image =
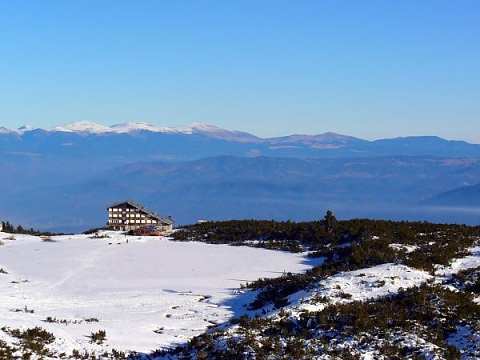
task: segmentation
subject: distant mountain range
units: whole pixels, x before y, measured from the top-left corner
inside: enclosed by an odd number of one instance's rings
[[[479,214],[478,219],[480,224],[480,183],[473,185],[465,186],[441,193],[426,200],[426,203],[434,205],[453,206],[457,206],[474,207],[479,208],[478,212]]]
[[[450,141],[436,137],[410,137],[370,141],[332,133],[317,135],[294,135],[276,138],[263,139],[244,132],[224,130],[214,126],[195,124],[174,128],[159,128],[143,123],[128,123],[107,127],[89,122],[77,122],[49,129],[34,129],[26,126],[16,130],[0,128],[0,162],[2,169],[0,188],[0,219],[44,230],[76,231],[104,225],[106,221],[105,207],[116,201],[131,198],[165,215],[172,215],[181,225],[201,219],[258,218],[288,220],[309,220],[319,218],[329,207],[340,217],[367,217],[473,223],[479,220],[478,205],[480,182],[480,145],[459,141]]]
[[[16,130],[10,130],[0,126],[0,150],[6,153],[31,156],[36,155],[51,155],[77,158],[88,157],[92,155],[103,157],[116,156],[126,161],[145,160],[162,160],[173,161],[198,159],[211,156],[229,155],[236,156],[265,156],[307,158],[330,157],[355,157],[394,156],[399,155],[414,156],[480,157],[480,145],[459,141],[453,141],[431,136],[408,137],[370,141],[348,136],[332,133],[316,135],[294,135],[263,139],[245,132],[225,130],[211,125],[194,124],[173,128],[161,128],[142,123],[126,123],[108,127],[89,122],[83,121],[47,129],[36,129],[26,126]]]

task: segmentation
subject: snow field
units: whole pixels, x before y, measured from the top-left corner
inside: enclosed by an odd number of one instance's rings
[[[181,343],[215,325],[223,323],[233,316],[238,316],[245,310],[244,304],[251,300],[252,294],[243,295],[238,289],[242,283],[254,281],[260,277],[276,277],[286,271],[298,273],[309,268],[309,260],[303,255],[243,247],[174,242],[165,238],[127,237],[117,232],[107,232],[108,238],[94,239],[86,235],[58,236],[44,242],[36,236],[15,235],[16,240],[3,240],[4,245],[0,247],[0,266],[6,273],[0,274],[0,326],[25,329],[39,326],[55,335],[56,341],[52,346],[59,352],[71,354],[74,349],[92,351],[112,350],[146,352]],[[90,334],[105,329],[107,340],[101,344],[92,344]],[[8,342],[13,340],[4,332],[0,330],[0,338]],[[0,233],[0,239],[8,236]]]
[[[261,277],[274,277],[286,272],[302,272],[323,259],[312,260],[301,255],[244,247],[174,242],[166,238],[126,237],[120,233],[107,232],[108,238],[96,239],[83,235],[53,237],[53,242],[46,242],[36,237],[17,235],[15,241],[4,239],[9,235],[0,233],[0,239],[5,243],[0,248],[0,285],[0,327],[27,329],[39,326],[54,334],[57,340],[51,346],[58,353],[71,354],[74,349],[92,351],[97,354],[114,349],[148,353],[153,350],[183,343],[213,326],[224,323],[233,316],[239,316],[246,312],[245,305],[253,299],[254,293],[239,290],[240,284],[253,281]],[[294,318],[304,311],[318,311],[330,303],[368,300],[396,293],[402,288],[418,286],[427,281],[442,283],[461,270],[480,266],[480,246],[470,248],[471,255],[455,260],[447,267],[438,267],[434,275],[399,264],[384,264],[369,268],[340,273],[320,281],[310,291],[301,291],[288,297],[290,304],[284,309]],[[459,327],[458,332],[447,341],[459,348],[472,347],[471,340],[479,335],[467,327]],[[427,357],[433,356],[435,346],[420,338],[399,333],[399,344],[411,342],[423,348]],[[91,343],[90,334],[105,329],[107,340],[100,344]],[[0,331],[0,338],[8,343],[15,342],[5,331]],[[375,351],[365,351],[362,358],[375,358]],[[277,309],[264,316],[275,316]]]

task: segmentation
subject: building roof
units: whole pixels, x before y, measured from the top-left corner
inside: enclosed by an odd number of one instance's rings
[[[174,220],[169,217],[170,218],[164,218],[160,215],[150,210],[136,202],[132,200],[126,200],[118,202],[117,202],[109,206],[107,209],[110,208],[117,207],[123,204],[127,204],[138,209],[147,214],[151,217],[166,224],[173,224]]]

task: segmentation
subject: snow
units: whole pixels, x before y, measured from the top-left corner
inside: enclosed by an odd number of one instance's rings
[[[36,129],[35,128],[29,125],[24,125],[22,126],[16,130],[17,133],[22,134],[26,132],[32,131]]]
[[[50,242],[35,236],[15,235],[13,241],[10,234],[0,233],[0,239],[4,245],[0,246],[0,328],[26,329],[38,326],[54,334],[57,340],[51,346],[58,353],[71,354],[73,350],[93,352],[98,355],[112,349],[145,353],[183,343],[213,326],[226,323],[229,319],[247,313],[246,304],[251,303],[255,292],[241,290],[240,285],[264,277],[275,277],[287,272],[302,272],[324,259],[310,259],[303,255],[254,248],[204,244],[199,242],[174,242],[167,238],[126,236],[119,232],[101,232],[106,238],[95,238],[85,235],[54,236]],[[312,289],[299,291],[289,297],[289,305],[285,308],[294,318],[305,311],[318,311],[328,304],[374,299],[434,280],[438,282],[464,269],[480,266],[480,246],[470,248],[471,255],[452,261],[451,265],[437,270],[435,275],[400,264],[390,263],[353,271],[343,272],[319,281]],[[479,335],[466,326],[459,326],[448,342],[469,353],[478,353],[478,349],[468,345],[468,340]],[[421,345],[427,358],[433,358],[434,346],[414,336],[399,334],[398,343],[406,345],[412,341]],[[91,343],[90,334],[105,329],[107,340],[102,344]],[[12,345],[15,341],[6,331],[0,331],[0,339]],[[375,358],[375,352],[365,352],[363,359]],[[277,309],[265,316],[275,316]]]
[[[65,132],[96,133],[96,134],[100,133],[113,132],[111,128],[109,127],[98,124],[88,121],[79,121],[77,122],[73,122],[63,125],[49,129],[49,131],[54,132]]]
[[[171,128],[165,127],[156,127],[152,125],[142,122],[129,122],[125,123],[114,125],[110,127],[111,130],[117,133],[127,133],[136,131],[140,131],[163,132],[172,132]]]
[[[348,299],[352,301],[364,301],[369,299],[373,299],[398,292],[400,288],[408,288],[419,285],[431,279],[431,275],[424,271],[413,269],[404,265],[399,265],[387,263],[373,267],[338,274],[327,279],[321,283],[323,289],[323,295],[332,298],[344,299],[344,294],[349,294]]]
[[[477,351],[480,350],[480,334],[475,332],[468,326],[457,326],[457,331],[451,335],[447,340],[447,343],[456,347],[463,350],[468,349],[472,343],[476,344]],[[472,339],[474,340],[473,343]],[[471,349],[468,350],[472,351]]]
[[[449,266],[438,268],[433,276],[427,272],[411,268],[405,265],[388,263],[368,268],[340,273],[321,281],[309,292],[302,291],[290,297],[293,312],[310,311],[318,311],[322,309],[329,303],[357,301],[365,301],[397,293],[401,288],[405,289],[420,285],[425,282],[432,281],[442,284],[446,279],[462,270],[480,267],[480,246],[476,245],[469,249],[470,255],[453,260]],[[410,247],[404,246],[405,251],[411,251]],[[474,300],[480,303],[480,297]]]
[[[7,134],[12,133],[12,130],[9,129],[5,127],[1,126],[0,127],[0,134]]]
[[[434,276],[425,271],[414,269],[404,265],[389,263],[353,271],[339,273],[320,282],[309,292],[301,291],[289,297],[291,310],[297,315],[303,311],[320,311],[329,303],[357,301],[365,301],[397,293],[401,289],[407,289],[429,281],[434,281],[441,284],[450,276],[462,270],[480,266],[480,246],[475,245],[469,249],[471,255],[455,259],[449,266],[438,268]],[[402,246],[407,252],[412,251],[413,247]],[[392,243],[392,247],[398,248],[401,246]],[[480,303],[480,298],[476,298],[476,302]]]
[[[175,127],[157,127],[144,122],[128,122],[114,125],[110,127],[105,126],[88,121],[77,121],[49,129],[49,131],[88,133],[96,134],[109,133],[127,133],[141,131],[141,130],[155,132],[173,133],[192,134],[196,132],[199,132],[215,134],[231,134],[232,132],[210,125],[205,125],[196,123]]]
[[[160,133],[181,134],[185,134],[189,135],[197,133],[202,133],[214,138],[244,142],[259,141],[260,139],[253,135],[245,132],[237,131],[232,131],[220,128],[216,126],[194,123],[173,127],[159,127],[143,122],[128,122],[107,126],[102,125],[89,121],[77,121],[50,128],[46,131],[53,132],[61,132],[85,134],[110,134],[133,133],[140,131],[147,131]],[[21,135],[35,129],[30,126],[26,125],[14,131],[0,126],[0,133],[16,133]]]
[[[407,252],[405,253],[410,253],[416,251],[418,248],[418,246],[412,245],[397,244],[393,243],[394,244],[390,244],[389,247],[394,249],[398,251],[401,250]]]
[[[449,265],[444,267],[439,267],[436,271],[436,276],[448,278],[453,274],[457,274],[460,270],[467,269],[475,268],[480,266],[480,246],[475,246],[469,249],[471,255],[462,258],[456,259]]]
[[[2,299],[0,306],[0,327],[20,328],[25,329],[40,326],[56,336],[55,346],[57,351],[69,354],[75,349],[101,352],[102,347],[124,351],[149,352],[156,349],[186,342],[190,338],[203,332],[210,326],[223,323],[233,316],[238,316],[245,311],[243,305],[251,300],[251,293],[245,294],[238,290],[242,283],[254,281],[260,277],[276,277],[286,271],[299,272],[309,269],[309,260],[301,255],[268,250],[222,245],[211,245],[195,242],[184,243],[171,241],[166,238],[127,237],[117,232],[108,232],[109,238],[94,239],[84,235],[61,236],[53,237],[51,241],[43,241],[37,237],[22,235],[15,235],[16,240],[7,240],[8,234],[0,233],[4,245],[0,247],[0,266],[6,273],[0,274],[0,295]],[[93,344],[88,336],[99,330],[105,330],[108,338],[104,345]],[[13,341],[6,333],[0,331],[0,340]],[[48,317],[58,322],[45,322]],[[99,322],[86,321],[93,318]]]
[[[193,134],[193,133],[198,131],[203,132],[220,132],[227,131],[222,129],[215,126],[196,123],[191,123],[193,124],[188,124],[172,128],[175,132],[178,132],[188,134]]]
[[[354,301],[365,301],[397,293],[401,288],[405,289],[420,285],[433,277],[426,272],[414,269],[404,265],[388,263],[369,268],[365,268],[358,270],[339,273],[333,276],[319,282],[314,289],[308,294],[302,292],[291,297],[295,306],[294,312],[309,311],[320,311],[329,303],[338,303]]]

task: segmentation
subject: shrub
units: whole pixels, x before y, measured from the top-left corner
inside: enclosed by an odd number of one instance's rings
[[[19,340],[19,345],[24,355],[29,355],[27,358],[32,354],[40,355],[40,357],[47,356],[53,356],[53,353],[44,346],[50,344],[55,340],[55,336],[51,333],[45,330],[40,327],[31,328],[24,331],[17,329],[9,329],[5,327],[1,329]]]
[[[90,337],[92,342],[99,344],[104,343],[102,342],[106,340],[106,331],[104,330],[100,330],[96,332],[92,332]]]

